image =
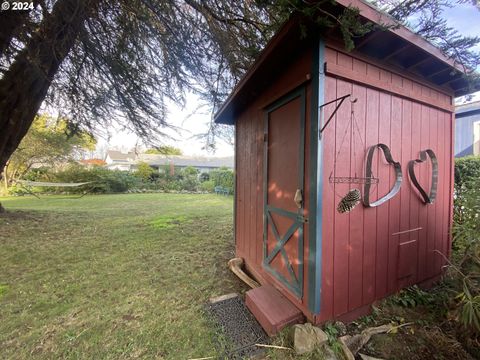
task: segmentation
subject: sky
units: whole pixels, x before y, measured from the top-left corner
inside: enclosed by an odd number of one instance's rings
[[[215,153],[208,152],[203,148],[205,144],[203,140],[194,138],[195,136],[206,132],[211,118],[211,114],[205,112],[205,108],[201,111],[196,111],[199,104],[198,98],[192,94],[187,94],[186,108],[182,108],[173,103],[168,103],[168,122],[177,127],[183,129],[178,133],[171,131],[167,131],[173,138],[163,140],[165,145],[171,145],[180,148],[185,155],[232,156],[234,151],[232,146],[220,140],[217,142],[217,149]],[[472,6],[468,4],[454,4],[456,5],[444,13],[449,25],[465,35],[480,36],[480,12]],[[97,148],[103,151],[107,148],[115,148],[119,150],[128,150],[134,147],[139,139],[131,132],[115,130],[111,132],[109,140],[103,139],[99,139]],[[480,92],[477,92],[472,100],[480,100]],[[477,45],[476,50],[480,52],[480,45]],[[476,70],[480,72],[480,68]]]
[[[447,20],[448,24],[464,35],[475,36],[480,36],[480,11],[475,9],[474,7],[468,4],[456,4],[456,5],[447,11],[446,11],[444,15]],[[476,92],[472,101],[476,101],[480,100],[480,91]],[[480,52],[480,43],[474,49]],[[477,68],[477,72],[480,72],[480,67]],[[457,100],[463,100],[462,98]]]
[[[234,153],[234,147],[219,139],[216,144],[216,151],[213,153],[204,149],[205,145],[204,139],[200,138],[196,138],[197,135],[207,133],[212,114],[206,108],[198,109],[200,102],[197,96],[193,94],[187,94],[186,99],[186,105],[184,108],[170,101],[167,107],[168,110],[167,121],[178,129],[177,131],[166,129],[163,131],[172,137],[170,138],[164,138],[163,143],[158,145],[170,145],[181,149],[184,155],[201,156],[232,156]],[[107,147],[113,149],[127,151],[133,148],[139,140],[136,135],[128,131],[116,130],[110,131],[110,139],[99,138],[97,148],[101,154]]]

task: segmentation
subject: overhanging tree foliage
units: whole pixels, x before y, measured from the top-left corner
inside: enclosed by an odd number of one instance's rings
[[[149,154],[170,155],[183,155],[182,150],[173,146],[167,145],[163,145],[161,146],[157,146],[153,148],[147,149],[144,154]]]
[[[353,44],[352,38],[370,30],[371,26],[359,23],[356,9],[347,9],[337,15],[326,11],[324,5],[332,5],[332,0],[309,1],[303,0],[173,0],[169,1],[147,0],[35,0],[36,9],[28,13],[8,11],[0,13],[0,168],[1,170],[29,128],[42,103],[57,109],[70,120],[68,130],[73,133],[81,129],[94,129],[100,124],[107,127],[113,121],[118,122],[144,138],[155,139],[167,125],[165,99],[169,99],[183,104],[185,91],[194,91],[213,106],[218,105],[246,70],[281,23],[294,12],[301,13],[327,27],[339,27],[348,47]],[[413,26],[415,30],[441,47],[444,52],[468,68],[475,68],[480,62],[479,55],[468,49],[480,39],[459,36],[440,17],[442,9],[455,2],[444,0],[379,0],[377,5],[389,12],[400,22],[407,23],[417,13]],[[222,130],[213,126],[210,135],[217,136]]]

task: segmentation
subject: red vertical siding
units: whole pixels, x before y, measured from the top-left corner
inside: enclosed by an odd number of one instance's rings
[[[443,101],[447,106],[451,101],[450,97],[421,83],[403,77],[388,70],[327,47],[326,52],[327,63],[333,63],[344,72],[355,74],[356,83],[346,76],[328,75],[325,81],[325,103],[349,93],[358,100],[353,109],[358,129],[352,134],[349,128],[352,104],[346,100],[322,135],[323,188],[319,193],[322,203],[322,249],[321,312],[315,321],[323,321],[351,313],[407,285],[432,279],[439,275],[444,261],[436,252],[448,253],[450,240],[448,232],[451,222],[452,186],[452,114],[428,103],[416,101],[415,94],[431,99],[436,106]],[[236,120],[237,141],[236,227],[235,231],[237,254],[245,259],[248,268],[263,282],[273,283],[280,290],[307,315],[311,317],[306,302],[308,291],[308,252],[309,234],[305,227],[304,265],[304,295],[302,299],[295,298],[278,281],[263,270],[263,198],[264,108],[302,83],[307,89],[306,109],[305,198],[309,197],[308,180],[309,167],[312,160],[309,156],[310,107],[311,85],[307,80],[312,64],[310,50],[303,54],[243,111]],[[395,160],[401,162],[403,173],[402,189],[394,198],[377,208],[364,208],[361,204],[348,214],[339,214],[336,210],[338,202],[350,189],[361,187],[354,184],[334,184],[329,181],[336,160],[336,176],[363,176],[365,149],[378,143],[388,144]],[[419,156],[419,152],[430,148],[436,152],[439,164],[438,198],[432,206],[423,204],[408,177],[407,163]],[[374,157],[373,171],[380,180],[379,184],[372,187],[370,195],[373,201],[389,192],[395,180],[392,167],[386,163],[382,151],[377,151]],[[415,166],[415,171],[420,182],[426,189],[430,189],[431,165],[429,161]],[[329,117],[336,105],[324,107],[324,119]],[[362,77],[372,79],[376,85],[368,85],[358,82]],[[382,83],[387,88],[394,84],[397,94],[382,90]],[[392,234],[419,227],[423,229],[398,235]],[[313,205],[306,201],[306,212]],[[406,95],[399,94],[397,89],[404,89]],[[353,138],[356,142],[354,155],[352,147]]]
[[[349,298],[348,294],[349,278],[349,216],[340,217],[336,216],[335,219],[334,242],[334,264],[344,264],[340,267],[334,266],[334,316],[340,315],[348,310],[348,302]],[[349,143],[349,133],[345,138],[346,123],[337,120],[348,118],[350,113],[350,102],[346,101],[342,107],[337,111],[335,124],[335,150],[334,152],[337,164],[341,164],[337,167],[338,173],[334,173],[334,164],[324,164],[324,171],[326,175],[324,178],[324,187],[334,192],[334,209],[339,198],[348,192],[349,188],[349,184],[331,184],[329,181],[329,176],[343,176],[342,171],[350,168],[350,155],[348,151]],[[337,80],[337,94],[339,97],[352,92],[352,84],[342,80]],[[342,152],[337,151],[342,147],[342,139],[343,145],[347,150]]]
[[[254,191],[255,195],[256,219],[256,230],[253,239],[254,239],[256,251],[255,256],[252,260],[255,264],[260,264],[263,259],[263,191],[263,179],[262,175],[263,167],[263,134],[264,130],[263,121],[257,121],[253,121],[256,131],[255,141],[256,151],[255,168],[256,172],[255,177],[255,187]],[[260,242],[259,239],[259,233],[260,237]]]
[[[363,238],[364,238],[363,247],[363,256],[364,260],[363,265],[363,305],[368,304],[375,300],[376,280],[376,264],[377,260],[376,256],[377,242],[377,209],[373,207],[372,211],[365,212],[364,217],[364,223],[369,225],[364,227]],[[380,93],[376,90],[367,88],[366,93],[367,102],[365,118],[369,119],[367,128],[367,121],[365,121],[365,140],[365,144],[374,144],[379,142],[378,138],[379,106]],[[367,70],[369,76],[380,76],[379,69],[369,66]],[[378,187],[375,187],[371,194],[375,199],[378,198]]]
[[[380,298],[386,296],[387,292],[388,276],[388,249],[389,227],[388,216],[389,212],[390,202],[386,202],[381,208],[377,209],[377,240],[376,257],[377,261],[376,274],[376,298]],[[390,119],[391,113],[391,95],[380,92],[380,99],[378,129],[379,134],[378,139],[378,143],[390,144],[390,122],[383,119]],[[383,181],[377,185],[378,192],[377,193],[379,198],[388,192],[391,186],[390,175],[390,169],[385,163],[383,154],[377,153],[377,177],[380,179],[389,179],[389,182]],[[386,77],[383,70],[382,77]],[[367,146],[372,144],[366,144]]]
[[[322,245],[322,278],[321,313],[316,320],[320,322],[335,317],[342,317],[394,292],[405,286],[435,278],[441,273],[442,260],[437,251],[446,252],[448,248],[448,231],[450,222],[451,190],[451,112],[417,100],[414,95],[423,95],[422,99],[429,98],[437,105],[442,101],[447,109],[450,104],[448,96],[423,84],[355,58],[356,57],[327,47],[327,72],[329,62],[334,63],[340,75],[327,75],[325,93],[325,103],[348,93],[359,100],[354,106],[356,119],[364,144],[353,153],[351,133],[347,135],[347,145],[341,146],[346,127],[349,126],[351,105],[349,101],[344,102],[331,124],[323,134]],[[364,158],[367,147],[383,142],[389,146],[395,161],[401,162],[403,178],[401,190],[394,198],[376,208],[364,208],[361,204],[348,214],[339,214],[335,209],[342,195],[352,188],[361,186],[353,184],[330,184],[329,179],[336,158],[337,176],[363,176]],[[439,166],[439,177],[437,198],[434,204],[425,205],[410,182],[407,167],[408,162],[419,157],[419,152],[431,148],[437,155]],[[392,166],[386,164],[383,153],[379,150],[374,157],[374,173],[380,180],[377,186],[372,186],[370,197],[374,200],[386,194],[394,184],[395,176]],[[427,161],[414,167],[421,186],[428,190],[431,185],[431,162]],[[352,72],[352,79],[371,78],[375,87],[348,80],[348,71]],[[381,83],[404,91],[405,95],[382,90]],[[325,117],[334,109],[333,105],[325,108]]]
[[[245,220],[244,207],[245,201],[244,197],[245,175],[243,169],[245,162],[245,151],[236,151],[237,156],[236,173],[236,215],[235,224],[236,232],[235,236],[236,240],[236,251],[238,256],[243,257],[245,256]],[[237,121],[236,126],[237,138],[236,149],[243,149],[245,140],[246,128],[246,122]]]
[[[421,147],[421,106],[414,102],[412,102],[411,111],[411,138],[410,157],[409,161],[416,158],[418,154],[418,151]],[[411,229],[417,229],[420,227],[419,216],[419,212],[421,204],[417,199],[414,188],[409,181],[406,181],[406,187],[410,196],[410,220],[409,225]],[[423,231],[420,230],[410,233],[410,240],[417,240],[417,254],[416,263],[417,263],[415,276],[412,282],[417,282],[420,278],[420,267],[423,263],[423,259],[421,256],[421,244],[420,237]],[[407,170],[404,164],[403,170],[406,175]],[[418,175],[418,168],[417,173]]]
[[[436,215],[436,206],[427,206],[428,214],[428,227],[427,252],[426,256],[427,266],[427,275],[429,278],[434,276],[436,271],[434,267],[435,247],[436,225],[437,220]],[[436,118],[437,112],[435,109],[429,108],[429,142],[425,148],[432,148],[435,152],[439,152],[437,146],[437,129]],[[428,160],[425,167],[429,171],[426,171],[426,183],[428,184],[427,189],[431,188],[431,176],[432,166]]]
[[[411,130],[412,102],[408,100],[402,99],[402,116],[401,120],[402,132],[401,155],[398,161],[402,164],[402,169],[404,174],[407,174],[407,164],[412,159],[411,144],[412,143]],[[417,251],[413,251],[418,248],[417,231],[413,232],[396,235],[399,244],[404,244],[404,246],[414,250],[407,254],[411,259],[408,267],[411,268],[412,275],[406,276],[406,274],[402,274],[398,276],[399,286],[406,286],[415,281],[416,275],[416,263]],[[400,193],[400,214],[411,213],[413,205],[411,202],[412,194],[410,186],[408,186],[406,181],[402,187]],[[402,230],[413,229],[410,216],[401,216],[399,229]],[[399,256],[397,261],[403,262],[407,261],[407,259],[403,259]],[[400,263],[396,266],[401,267]]]
[[[357,308],[363,305],[363,296],[358,296],[363,293],[364,249],[364,211],[357,211],[355,215],[350,216],[349,253],[349,308]],[[355,159],[359,156],[362,160],[365,151],[366,88],[360,85],[354,84],[352,90],[352,97],[358,101],[351,105],[354,116],[355,124],[350,141],[346,148],[352,144],[355,150],[351,152],[350,173],[357,176],[363,176],[364,171],[362,162],[357,162]],[[366,64],[355,60],[354,63],[354,70],[366,74]],[[355,186],[349,186],[351,190]]]
[[[236,255],[244,258],[248,269],[262,282],[267,282],[274,285],[298,307],[308,314],[307,303],[308,289],[306,288],[308,281],[307,265],[308,253],[308,227],[304,227],[304,295],[301,300],[294,296],[275,278],[262,268],[263,254],[263,198],[264,176],[263,172],[264,140],[264,109],[276,100],[301,85],[306,87],[306,125],[305,138],[306,142],[305,169],[307,174],[310,164],[310,158],[308,153],[310,118],[310,107],[311,85],[309,81],[312,65],[312,54],[311,49],[307,49],[303,54],[299,54],[293,61],[289,70],[282,73],[252,103],[245,107],[235,121],[237,134],[236,139],[236,208],[235,223]],[[305,198],[309,197],[308,179],[305,175]],[[290,248],[292,254],[297,251],[288,243],[286,248]],[[295,263],[294,268],[297,273],[298,267]],[[285,170],[288,170],[288,164],[285,164]],[[310,205],[307,200],[306,207]]]

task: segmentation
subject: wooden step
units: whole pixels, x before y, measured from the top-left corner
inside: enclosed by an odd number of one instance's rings
[[[304,322],[304,317],[301,311],[297,308],[284,296],[271,285],[264,285],[246,292],[246,305],[269,336],[273,336],[283,328],[288,325]]]

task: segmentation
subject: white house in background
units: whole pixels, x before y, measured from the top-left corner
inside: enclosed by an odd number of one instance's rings
[[[132,152],[125,153],[120,151],[114,150],[107,150],[107,152],[105,160],[107,168],[113,170],[124,170],[128,171],[132,170],[132,166],[136,165],[136,153]]]
[[[224,167],[232,169],[234,168],[234,157],[209,157],[195,156],[173,155],[145,154],[136,154],[132,152],[127,153],[123,153],[119,151],[108,150],[105,162],[107,163],[106,167],[110,169],[133,171],[137,168],[138,163],[143,162],[160,171],[163,171],[168,168],[170,172],[174,169],[181,169],[187,167],[193,167],[199,170],[199,173],[207,173],[214,169]]]

